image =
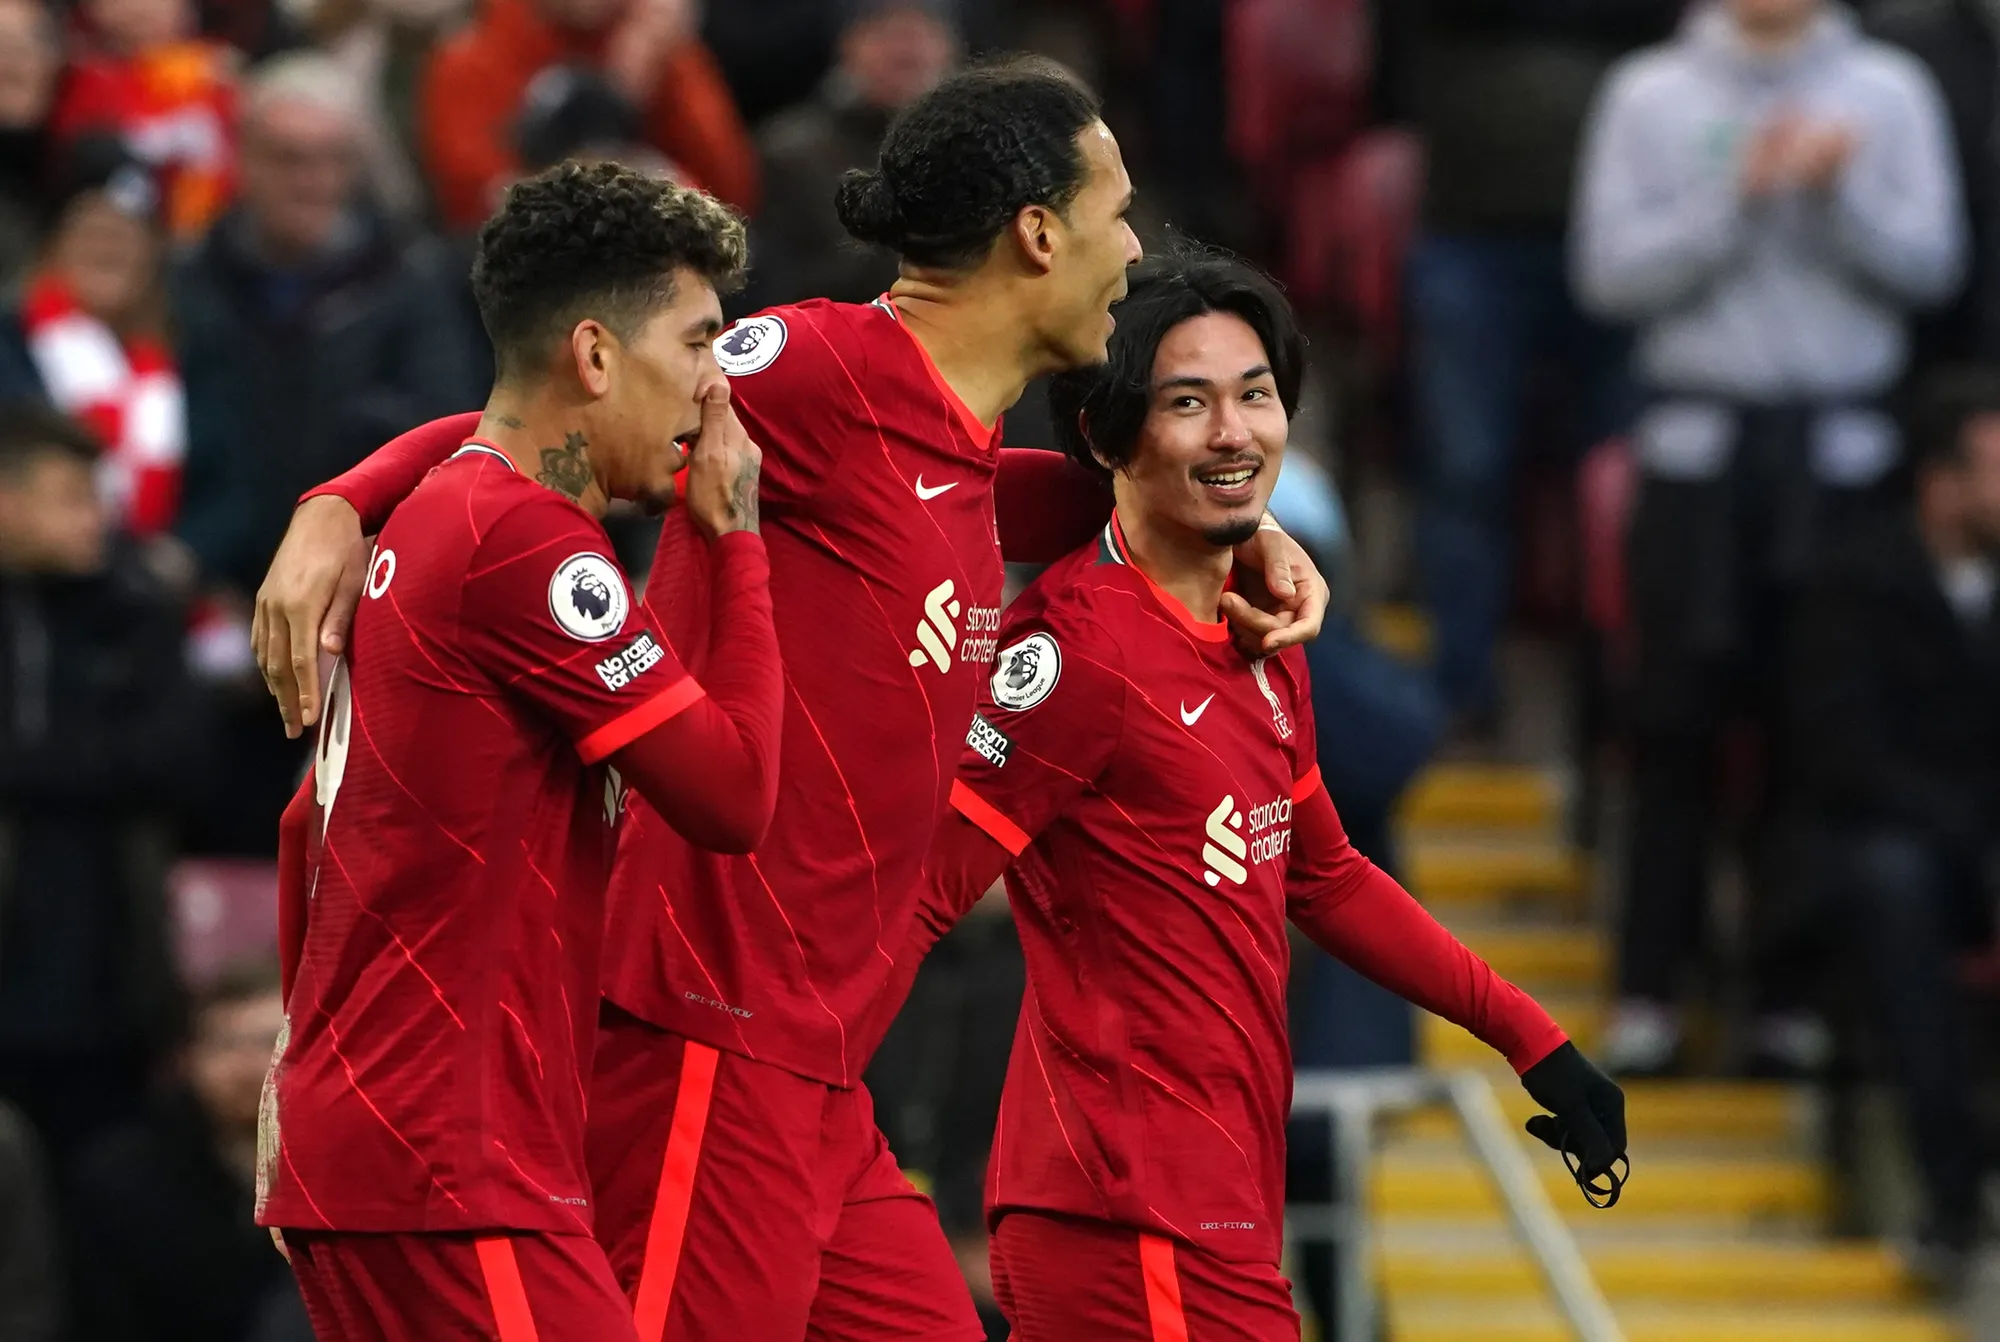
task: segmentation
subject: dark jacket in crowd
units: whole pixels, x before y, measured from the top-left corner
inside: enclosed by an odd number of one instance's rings
[[[1402,68],[1384,73],[1395,84],[1385,100],[1388,112],[1414,123],[1424,139],[1427,159],[1424,219],[1432,231],[1463,233],[1560,232],[1568,216],[1581,131],[1594,91],[1610,66],[1624,53],[1670,36],[1683,0],[1406,0],[1377,10]]]
[[[1918,321],[1914,356],[1919,367],[1966,360],[2000,358],[2000,236],[2000,9],[1986,0],[1883,0],[1865,11],[1869,34],[1909,50],[1927,66],[1943,95],[1952,127],[1972,245],[1966,286],[1952,306]]]
[[[0,1103],[0,1337],[12,1342],[55,1342],[62,1336],[63,1294],[56,1253],[57,1233],[47,1174],[31,1126],[14,1107]]]
[[[178,1092],[164,1098],[144,1121],[104,1135],[82,1158],[73,1217],[77,1242],[88,1249],[93,1288],[79,1305],[78,1342],[251,1342],[284,1293],[295,1293],[289,1270],[266,1231],[253,1223],[254,1188],[222,1161],[203,1111],[190,1093]]]
[[[1904,830],[1946,845],[1956,855],[1973,856],[1989,841],[2000,795],[2000,632],[1990,608],[1985,619],[1967,623],[1948,602],[1937,570],[1911,519],[1903,515],[1856,536],[1819,571],[1797,615],[1791,649],[1789,714],[1800,788],[1820,817],[1845,830],[1877,826]]]
[[[346,238],[311,265],[280,270],[261,258],[239,211],[224,218],[172,277],[172,312],[188,407],[189,443],[179,532],[196,553],[209,580],[254,592],[300,493],[351,466],[389,438],[425,420],[475,406],[484,394],[474,383],[471,336],[464,325],[463,282],[452,279],[440,248],[399,239],[373,218],[355,215]]]
[[[55,1058],[135,1050],[164,1043],[175,1027],[178,996],[168,942],[165,895],[174,802],[189,786],[201,736],[183,664],[184,611],[133,554],[119,552],[105,574],[84,578],[0,574],[0,1054]]]
[[[838,301],[867,302],[886,290],[899,273],[896,258],[885,250],[864,246],[846,235],[833,206],[840,177],[851,168],[874,165],[890,113],[861,103],[845,91],[838,75],[830,77],[813,98],[773,117],[757,135],[763,166],[765,205],[752,227],[754,264],[744,302],[753,308],[824,296]]]

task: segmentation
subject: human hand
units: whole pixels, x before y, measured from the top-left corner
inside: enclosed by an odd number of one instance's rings
[[[1625,1098],[1621,1088],[1591,1063],[1572,1042],[1566,1042],[1521,1075],[1522,1085],[1536,1102],[1553,1113],[1533,1116],[1526,1123],[1527,1132],[1575,1163],[1573,1173],[1594,1205],[1608,1206],[1615,1202],[1624,1176],[1614,1176],[1607,1185],[1591,1186],[1614,1172],[1614,1167],[1627,1157]]]
[[[324,494],[307,500],[297,508],[256,597],[251,629],[251,647],[267,688],[276,700],[289,739],[317,723],[321,707],[318,658],[321,651],[337,656],[345,651],[369,559],[357,512],[346,500]]]
[[[1759,199],[1775,194],[1795,184],[1797,179],[1795,164],[1808,128],[1805,122],[1794,113],[1787,112],[1779,115],[1764,125],[1752,138],[1741,167],[1740,189],[1746,198]]]
[[[1857,146],[1856,137],[1850,129],[1838,123],[1824,123],[1806,127],[1800,134],[1793,151],[1792,170],[1795,180],[1803,187],[1817,191],[1829,191],[1835,187],[1852,158]]]
[[[750,438],[730,402],[730,388],[727,379],[719,379],[703,392],[701,428],[690,446],[684,501],[698,527],[711,542],[721,535],[740,530],[759,531],[758,488],[762,452]]]
[[[1223,593],[1219,610],[1232,627],[1239,648],[1249,657],[1265,657],[1316,638],[1322,629],[1329,598],[1329,588],[1307,552],[1267,516],[1254,537],[1235,548],[1239,589]]]

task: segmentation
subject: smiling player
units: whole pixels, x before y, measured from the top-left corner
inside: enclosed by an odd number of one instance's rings
[[[1301,338],[1285,302],[1257,272],[1233,260],[1202,255],[1149,262],[1135,272],[1106,367],[1058,377],[1051,397],[1071,455],[1110,478],[1116,510],[1097,543],[1051,567],[1009,610],[997,663],[928,865],[932,880],[886,1001],[893,1002],[924,953],[1004,871],[1029,973],[988,1171],[995,1289],[1019,1342],[1155,1342],[1162,1338],[1280,1342],[1300,1335],[1281,1270],[1285,1127],[1293,1079],[1286,1027],[1289,919],[1322,946],[1399,994],[1462,1025],[1505,1055],[1537,1099],[1555,1111],[1532,1130],[1578,1152],[1593,1177],[1624,1151],[1623,1096],[1582,1057],[1543,1010],[1440,928],[1398,885],[1351,848],[1320,780],[1304,655],[1296,649],[1268,658],[1241,655],[1218,614],[1235,544],[1257,526],[1281,465],[1301,368]]]

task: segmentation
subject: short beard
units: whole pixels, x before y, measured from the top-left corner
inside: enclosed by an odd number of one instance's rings
[[[1232,549],[1252,539],[1260,527],[1260,518],[1250,518],[1226,523],[1210,529],[1204,533],[1204,540],[1214,547]]]

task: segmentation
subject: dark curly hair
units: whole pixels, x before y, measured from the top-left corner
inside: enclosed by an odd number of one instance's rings
[[[1263,344],[1281,405],[1289,416],[1297,412],[1304,362],[1304,339],[1293,308],[1274,283],[1258,269],[1226,252],[1185,246],[1142,262],[1130,272],[1128,295],[1112,310],[1117,320],[1105,364],[1066,371],[1049,380],[1050,407],[1060,446],[1076,462],[1103,476],[1130,461],[1152,403],[1154,364],[1162,341],[1181,323],[1212,312],[1232,313],[1247,323]]]
[[[608,162],[559,164],[512,186],[499,210],[482,227],[471,278],[480,315],[493,345],[498,376],[504,380],[538,366],[548,345],[586,315],[597,319],[622,339],[630,339],[651,315],[673,298],[673,272],[686,266],[722,292],[740,283],[747,258],[744,223],[735,212],[703,193]]]
[[[883,139],[878,168],[847,171],[838,189],[835,206],[843,226],[854,238],[890,248],[914,264],[958,270],[979,262],[1021,209],[1037,204],[1063,212],[1082,188],[1087,174],[1077,135],[1101,117],[1096,96],[1058,65],[1040,58],[1017,58],[971,68],[948,79],[898,114]]]

